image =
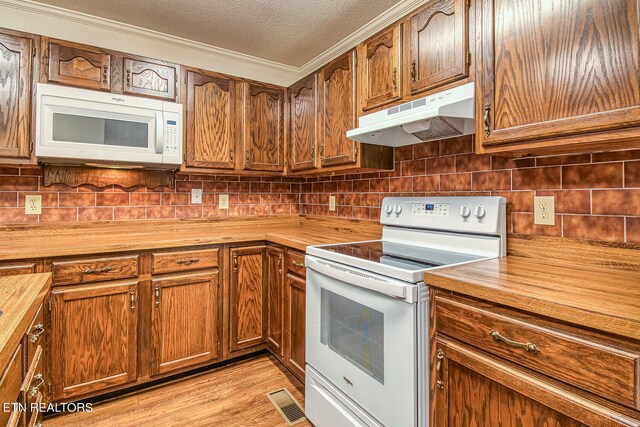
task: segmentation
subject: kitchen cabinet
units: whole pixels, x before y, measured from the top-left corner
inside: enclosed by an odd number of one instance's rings
[[[360,99],[361,109],[365,111],[388,104],[401,98],[401,36],[401,25],[398,24],[379,33],[358,46],[358,58],[360,62],[358,68],[360,91]]]
[[[34,81],[34,70],[36,59],[36,41],[32,36],[12,31],[0,30],[0,103],[1,107],[0,120],[0,163],[28,163],[31,155],[32,139],[32,93]]]
[[[125,57],[123,58],[124,78],[123,93],[128,95],[143,96],[172,101],[176,101],[177,73],[177,66],[170,64],[165,64],[148,60]]]
[[[45,57],[45,74],[48,82],[53,82],[88,89],[110,91],[111,87],[111,77],[112,55],[103,49],[69,42],[55,41],[47,42]]]
[[[304,262],[304,253],[288,249],[286,256],[287,273],[285,281],[285,300],[284,304],[285,316],[285,338],[286,342],[285,349],[285,365],[300,381],[305,382],[305,346],[306,280],[306,268]]]
[[[281,361],[283,357],[284,303],[284,256],[284,248],[273,246],[269,246],[267,250],[268,273],[266,306],[267,316],[267,334],[266,336],[268,349]]]
[[[152,279],[153,297],[151,335],[151,374],[156,375],[218,359],[219,339],[218,332],[219,320],[218,269],[187,273],[180,273],[163,276]]]
[[[267,291],[267,269],[266,246],[256,246],[236,248],[230,248],[230,264],[229,302],[230,324],[230,336],[229,351],[233,352],[264,344],[267,331],[267,312],[265,308]]]
[[[469,0],[432,0],[409,16],[407,25],[408,37],[408,63],[404,73],[409,86],[409,93],[413,95],[467,77],[470,59],[469,44]]]
[[[274,86],[251,82],[245,82],[244,105],[244,154],[245,158],[244,169],[260,171],[284,171],[284,90]]]
[[[137,335],[139,302],[138,297],[138,279],[134,278],[100,283],[54,287],[52,294],[51,323],[51,348],[55,350],[55,356],[51,358],[52,368],[52,400],[66,399],[102,390],[111,387],[135,382],[137,374],[137,356],[138,352]]]
[[[242,83],[228,77],[213,73],[191,70],[187,70],[186,75],[186,90],[184,102],[186,110],[185,157],[185,163],[187,167],[232,170],[236,167],[235,157],[239,130],[241,133],[241,119],[237,115],[242,113]],[[236,91],[240,89],[240,98]]]
[[[23,274],[28,274],[35,273],[37,269],[37,264],[36,260],[21,260],[19,261],[0,262],[0,277],[5,276],[9,276]]]
[[[297,171],[317,168],[317,162],[318,144],[317,140],[318,122],[317,110],[318,106],[317,89],[317,74],[314,73],[296,83],[289,88],[289,106],[290,110],[289,114],[290,120],[289,128],[290,136],[288,141],[289,153],[289,169],[292,171]]]
[[[480,152],[514,154],[518,155],[584,151],[598,149],[610,150],[638,144],[640,133],[640,54],[639,3],[632,0],[609,2],[592,1],[566,2],[561,0],[510,2],[495,0],[478,1],[477,12],[481,30],[480,55],[477,78],[477,117],[476,141]]]

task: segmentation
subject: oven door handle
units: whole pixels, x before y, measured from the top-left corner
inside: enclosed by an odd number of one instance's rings
[[[407,293],[407,284],[403,282],[390,279],[385,279],[340,265],[325,261],[319,261],[307,255],[305,262],[308,268],[332,278],[366,289],[371,290],[394,298],[403,299],[412,302],[412,295]]]

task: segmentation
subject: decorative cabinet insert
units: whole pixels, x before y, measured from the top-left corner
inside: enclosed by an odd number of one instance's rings
[[[360,101],[362,110],[366,111],[401,99],[401,76],[402,72],[401,65],[401,25],[398,24],[376,35],[358,47],[360,91]]]

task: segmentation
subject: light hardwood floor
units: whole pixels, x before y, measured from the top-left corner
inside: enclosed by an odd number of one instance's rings
[[[78,413],[61,415],[45,420],[44,427],[94,426],[105,427],[142,427],[146,426],[161,427],[185,426],[196,427],[285,426],[287,425],[268,399],[266,393],[285,386],[303,406],[304,405],[303,386],[296,378],[279,366],[275,358],[269,355],[263,355],[252,359],[151,389],[103,403],[94,405],[92,413]],[[296,426],[311,427],[306,421]]]

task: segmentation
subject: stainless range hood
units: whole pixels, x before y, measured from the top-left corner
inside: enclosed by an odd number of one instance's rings
[[[359,142],[396,147],[475,133],[475,87],[473,82],[396,106],[374,113],[360,117],[357,128],[347,131],[346,136]]]

